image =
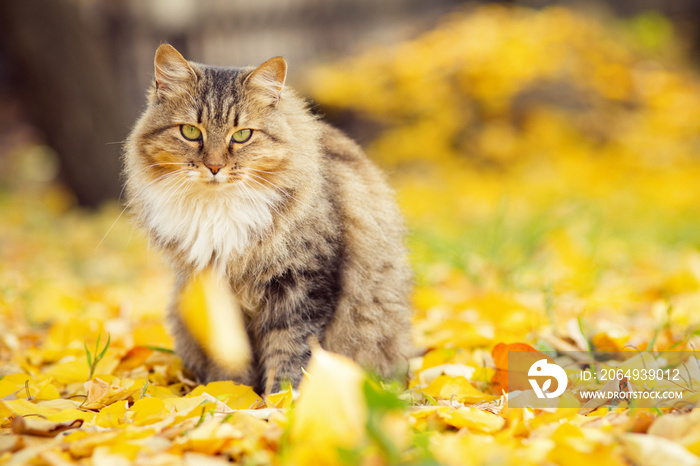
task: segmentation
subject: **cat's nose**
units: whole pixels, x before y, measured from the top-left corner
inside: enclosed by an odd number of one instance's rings
[[[225,166],[223,165],[209,164],[205,163],[204,165],[210,170],[213,175],[215,175]]]

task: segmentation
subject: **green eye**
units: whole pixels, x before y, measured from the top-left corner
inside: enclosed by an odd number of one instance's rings
[[[251,138],[253,131],[254,130],[248,129],[243,129],[234,133],[232,137],[232,141],[238,143],[243,143],[247,141]]]
[[[180,126],[180,130],[183,137],[188,140],[195,141],[201,139],[202,135],[202,131],[194,126],[185,124]]]

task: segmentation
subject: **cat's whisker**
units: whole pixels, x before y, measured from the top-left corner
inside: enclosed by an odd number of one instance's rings
[[[249,178],[249,181],[251,181],[264,188],[268,190],[270,189],[270,187],[265,185],[259,181],[254,178]],[[273,204],[269,203],[270,207],[272,207],[272,205]],[[251,188],[253,187],[251,186],[250,186]]]
[[[191,163],[187,162],[164,162],[160,163],[156,163],[149,165],[145,166],[144,169],[146,168],[150,168],[156,166],[176,165],[188,165]]]
[[[246,167],[246,170],[262,173],[271,174],[277,174],[282,173],[287,170],[273,171],[268,171],[256,169],[248,167]]]
[[[180,200],[183,195],[186,194],[187,190],[194,180],[192,179],[180,179],[180,184],[177,184],[167,190],[170,194],[168,199],[164,202],[169,203],[172,198],[174,194],[178,193],[177,200]]]
[[[290,194],[286,191],[278,186],[274,183],[258,175],[252,173],[248,173],[252,177],[250,181],[254,181],[260,185],[264,187],[269,188],[258,180],[264,181],[270,184],[270,186],[276,189],[291,199],[306,207],[308,205],[298,199]]]
[[[153,180],[147,185],[144,188],[157,181],[170,174],[178,173],[179,172],[183,172],[183,170],[175,170],[175,171],[167,173],[163,175],[157,179]],[[188,163],[158,163],[150,165],[149,165],[143,168],[148,168],[159,165],[166,165],[177,164],[188,165]],[[118,198],[120,201],[126,187],[126,184],[125,184],[122,189]],[[140,194],[144,190],[140,190],[134,198]],[[128,203],[127,206],[129,205]]]
[[[299,227],[290,220],[279,211],[275,206],[273,202],[265,200],[265,202],[270,209],[271,209],[291,226],[300,231]],[[250,181],[254,181],[265,188],[270,189],[257,181],[251,178]],[[251,187],[253,186],[245,185],[245,182],[240,185],[245,186],[250,189],[254,189]]]
[[[174,184],[170,186],[163,192],[158,194],[158,202],[162,205],[168,204],[173,195],[178,194],[175,198],[174,202],[179,202],[187,193],[190,187],[194,184],[196,180],[191,178],[184,179],[179,179],[180,184]],[[178,229],[187,226],[183,224],[184,220],[181,220],[178,225]],[[168,195],[168,199],[163,204],[163,198]]]
[[[151,181],[135,194],[132,196],[132,200],[125,207],[125,208],[129,207],[133,201],[139,198],[144,191],[155,183],[162,181],[166,184],[173,180],[177,174],[188,172],[185,170],[179,169],[172,172],[166,173]]]
[[[251,188],[244,184],[239,185],[242,190],[243,198],[251,207],[264,210],[265,208],[261,201],[255,198],[251,192]],[[257,231],[257,232],[261,242],[264,238],[262,229]],[[274,234],[274,222],[272,222],[271,225]]]
[[[289,224],[292,223],[285,217],[276,209],[271,201],[257,199],[253,194],[249,194],[250,198],[258,205],[260,209],[270,209],[275,212]],[[276,234],[275,227],[275,221],[270,222],[270,227],[272,230],[272,234],[275,235]],[[254,191],[251,185],[243,184],[246,190],[251,193]],[[260,240],[263,241],[264,239],[264,230],[260,230],[259,233]]]
[[[163,179],[166,178],[166,182],[168,181],[167,177],[170,175],[174,175],[182,170],[176,170],[176,171],[163,175],[150,182],[141,189],[137,194],[133,196],[132,200],[127,203],[122,210],[110,227],[98,243],[95,250],[99,249],[99,248],[104,241],[117,223],[123,215],[124,213],[139,196],[143,191],[154,183]]]
[[[167,195],[167,199],[165,199],[165,203],[167,203],[171,200],[173,195],[178,192],[179,187],[184,183],[187,181],[185,180],[178,180],[180,184],[173,184],[167,187],[167,189],[161,193],[160,192],[160,197],[165,198]]]

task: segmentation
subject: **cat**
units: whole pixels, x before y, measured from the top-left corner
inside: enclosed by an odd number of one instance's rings
[[[412,275],[404,242],[407,229],[384,176],[351,139],[313,114],[305,101],[286,85],[287,61],[277,56],[257,67],[231,68],[210,66],[188,61],[173,47],[163,43],[155,54],[155,78],[148,92],[147,108],[137,121],[124,145],[124,172],[128,206],[139,224],[148,231],[152,243],[164,251],[177,274],[176,296],[192,275],[209,267],[228,281],[242,307],[254,361],[244,370],[234,374],[215,363],[197,343],[177,312],[177,297],[168,311],[177,353],[198,381],[231,380],[255,387],[260,393],[279,390],[283,381],[298,386],[315,340],[325,349],[344,355],[380,376],[388,378],[405,375],[410,347],[410,331]]]

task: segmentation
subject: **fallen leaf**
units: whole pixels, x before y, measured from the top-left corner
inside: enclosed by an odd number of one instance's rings
[[[365,428],[368,414],[362,391],[363,372],[354,362],[342,356],[328,352],[317,346],[313,351],[308,367],[308,379],[303,380],[299,388],[299,395],[289,433],[290,443],[293,447],[290,454],[293,462],[304,464],[311,462],[318,464],[332,464],[338,461],[337,452],[339,448],[351,449],[359,445],[365,438]]]
[[[101,409],[117,401],[126,400],[133,397],[133,395],[141,391],[141,387],[136,384],[133,380],[119,380],[115,383],[108,383],[98,377],[94,377],[91,381],[85,383],[84,387],[87,394],[87,398],[82,408],[97,410]]]
[[[20,435],[0,435],[0,454],[5,453],[12,453],[21,449],[25,447],[25,443],[23,439]]]
[[[157,398],[143,398],[136,401],[130,409],[129,411],[134,413],[134,424],[138,426],[144,426],[159,422],[170,416],[171,411],[167,409],[164,401]]]
[[[454,377],[461,376],[469,380],[476,373],[476,368],[461,364],[441,364],[422,370],[419,375],[419,380],[421,385],[427,385],[441,375],[446,375]]]
[[[182,318],[188,329],[206,352],[220,365],[232,372],[240,371],[250,363],[252,356],[240,306],[228,283],[211,270],[206,270],[193,276],[183,289],[179,297],[180,301],[178,308]]]
[[[694,409],[689,412],[681,414],[669,414],[655,418],[649,427],[647,433],[656,436],[671,440],[689,448],[696,454],[700,453],[700,415],[700,410]]]
[[[117,372],[133,370],[145,363],[154,352],[153,349],[142,346],[137,346],[128,351],[121,359],[116,369]]]
[[[262,403],[262,400],[251,387],[239,384],[232,381],[215,381],[203,386],[198,386],[187,396],[199,396],[206,392],[209,395],[226,404],[229,408],[236,409],[247,409],[252,407],[258,403]]]
[[[458,428],[466,428],[471,431],[491,434],[499,431],[505,426],[506,420],[499,416],[483,410],[467,407],[462,407],[458,409],[447,413],[440,412],[440,416],[446,424]]]
[[[25,383],[32,380],[30,376],[22,373],[8,375],[0,379],[0,399],[2,399],[21,390],[25,388]]]
[[[500,398],[497,396],[486,394],[477,389],[465,378],[461,376],[453,377],[446,375],[441,375],[436,378],[426,387],[421,389],[422,393],[430,396],[435,399],[452,400],[464,403],[474,403],[482,401],[488,401]]]
[[[629,433],[622,436],[622,444],[624,448],[625,456],[631,460],[634,464],[641,466],[655,466],[662,465],[685,466],[696,466],[700,465],[700,458],[690,452],[682,446],[668,439],[651,435]]]
[[[16,416],[13,421],[12,426],[12,433],[20,435],[30,435],[44,437],[53,437],[67,430],[79,428],[83,425],[83,420],[79,419],[69,422],[52,422],[40,418],[20,416]]]
[[[101,409],[97,415],[95,421],[94,421],[97,426],[105,428],[112,427],[116,427],[126,422],[127,418],[128,402],[124,400],[115,402]]]
[[[497,370],[491,379],[493,390],[498,393],[502,391],[507,392],[519,390],[528,390],[532,387],[529,381],[528,370],[532,364],[541,359],[547,359],[550,364],[554,362],[552,358],[538,351],[530,345],[523,343],[513,343],[511,344],[499,343],[492,349],[492,356]],[[509,358],[516,368],[509,370]]]

